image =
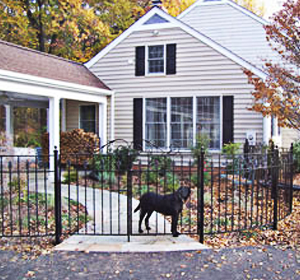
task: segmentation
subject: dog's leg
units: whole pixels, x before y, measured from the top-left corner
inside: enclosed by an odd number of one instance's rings
[[[148,231],[152,229],[149,227],[149,221],[151,214],[152,216],[153,211],[152,211],[148,212],[148,213],[145,219],[145,224],[146,228]]]
[[[142,208],[140,209],[140,213],[139,228],[139,233],[143,233],[143,231],[141,227],[142,223],[143,220],[147,212]]]
[[[171,230],[173,237],[177,237],[181,234],[177,231],[177,228],[179,214],[177,213],[173,215],[172,218],[172,225]]]

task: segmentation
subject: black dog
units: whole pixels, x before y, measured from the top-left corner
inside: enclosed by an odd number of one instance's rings
[[[174,237],[178,237],[180,233],[177,230],[178,218],[183,208],[183,204],[187,201],[191,193],[190,187],[180,187],[177,191],[172,194],[166,195],[161,195],[151,192],[145,194],[141,197],[139,206],[133,211],[136,212],[140,209],[139,233],[143,233],[143,230],[141,228],[142,221],[146,214],[147,214],[145,221],[146,230],[150,230],[149,223],[149,219],[153,212],[154,211],[168,216],[172,216],[172,222],[171,231]]]

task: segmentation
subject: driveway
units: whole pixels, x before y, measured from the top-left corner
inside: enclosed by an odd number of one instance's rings
[[[279,250],[272,247],[264,247],[258,248],[248,247],[239,249],[207,250],[195,252],[172,252],[150,253],[95,253],[73,252],[54,252],[49,255],[43,256],[31,261],[25,260],[14,252],[10,251],[0,251],[0,279],[10,279],[14,280],[23,279],[67,280],[88,279],[119,279],[123,280],[132,279],[146,280],[165,279],[200,279],[211,280],[274,279],[300,279],[300,253],[288,250],[284,251]]]

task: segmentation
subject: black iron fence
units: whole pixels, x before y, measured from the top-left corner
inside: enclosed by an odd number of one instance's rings
[[[139,212],[133,213],[142,195],[149,192],[164,195],[172,193],[182,186],[191,188],[191,195],[184,207],[178,222],[178,230],[182,233],[198,236],[200,242],[204,242],[204,235],[247,230],[259,227],[268,227],[277,228],[277,223],[291,213],[293,198],[293,155],[291,151],[281,152],[274,148],[264,150],[259,153],[251,153],[246,150],[240,154],[205,154],[203,149],[199,154],[168,152],[139,152],[122,146],[106,154],[86,154],[60,155],[55,151],[54,156],[43,160],[39,157],[0,156],[0,236],[55,236],[58,243],[61,236],[68,234],[97,235],[123,235],[129,237],[135,235],[160,235],[171,234],[171,218],[154,212],[149,221],[150,230],[140,233],[138,228]],[[63,156],[64,164],[60,164]]]

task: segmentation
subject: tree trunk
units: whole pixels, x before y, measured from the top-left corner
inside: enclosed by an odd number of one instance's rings
[[[38,33],[39,49],[40,51],[45,52],[45,38],[43,22],[42,17],[42,4],[43,4],[41,0],[37,0],[38,5],[39,9],[39,14],[38,18],[39,22],[38,27]]]

